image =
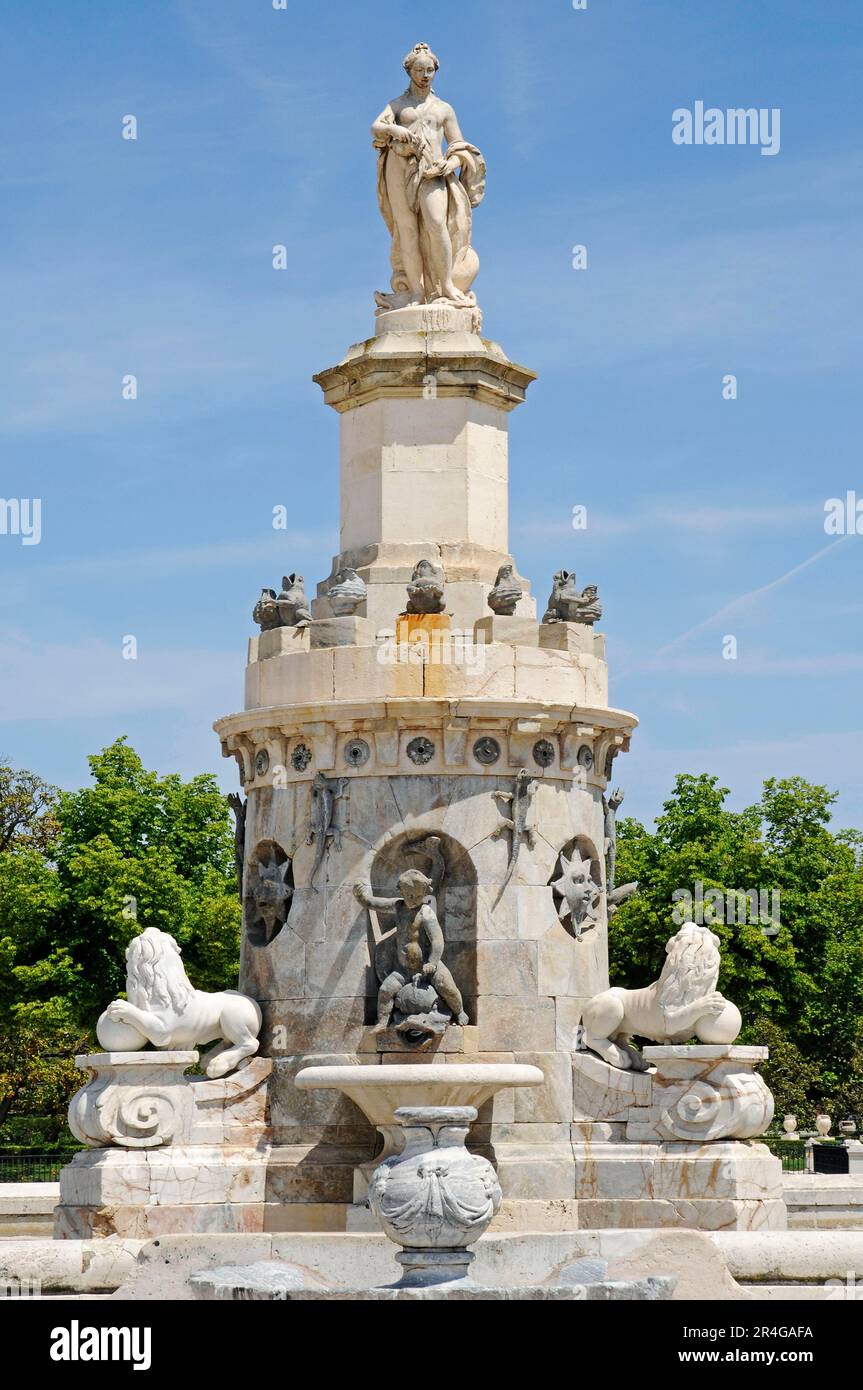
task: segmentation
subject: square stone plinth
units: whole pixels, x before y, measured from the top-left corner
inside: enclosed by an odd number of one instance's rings
[[[347,646],[374,646],[376,641],[376,626],[370,619],[359,616],[341,616],[315,620],[309,628],[311,649]]]
[[[596,654],[594,629],[591,625],[568,622],[540,623],[538,631],[538,645],[544,649],[592,656]]]
[[[489,615],[477,621],[474,629],[476,642],[508,644],[506,645],[538,647],[540,627],[535,618],[521,616],[516,614],[510,616]]]
[[[250,639],[249,662],[261,661],[288,653],[303,652],[310,650],[310,626],[299,627],[289,626],[261,632],[257,638]]]

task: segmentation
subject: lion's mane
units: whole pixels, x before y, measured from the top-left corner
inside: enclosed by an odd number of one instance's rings
[[[178,1015],[183,1013],[194,992],[185,972],[179,950],[172,937],[156,928],[146,929],[131,942],[126,952],[127,970],[126,991],[129,1002],[150,1012],[171,1009]]]
[[[686,922],[668,943],[666,959],[658,983],[658,1002],[663,1009],[687,1005],[716,989],[720,966],[719,938],[706,927]]]

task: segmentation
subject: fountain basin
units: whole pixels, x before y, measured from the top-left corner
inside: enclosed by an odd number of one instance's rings
[[[543,1071],[534,1065],[507,1063],[413,1063],[409,1064],[329,1065],[304,1067],[296,1076],[295,1083],[299,1089],[337,1089],[350,1098],[383,1135],[386,1147],[375,1159],[375,1165],[401,1150],[402,1130],[394,1112],[401,1107],[480,1106],[498,1091],[506,1088],[538,1085],[546,1081]]]

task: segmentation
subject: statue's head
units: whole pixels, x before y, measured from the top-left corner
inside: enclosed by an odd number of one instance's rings
[[[133,939],[126,951],[127,970],[126,991],[128,1000],[137,1006],[149,1010],[173,1008],[176,1013],[182,1013],[193,993],[193,989],[185,973],[178,944],[171,935],[153,927],[148,927]]]
[[[690,1003],[715,990],[720,970],[720,938],[706,927],[687,921],[666,944],[666,958],[659,981],[659,997],[662,1007],[673,1007]]]
[[[435,74],[439,68],[439,61],[428,45],[424,43],[418,43],[406,56],[403,63],[404,68],[417,87],[421,88],[430,86]]]
[[[433,885],[430,879],[420,871],[411,869],[404,872],[400,875],[398,882],[399,891],[408,907],[417,907],[432,893]]]

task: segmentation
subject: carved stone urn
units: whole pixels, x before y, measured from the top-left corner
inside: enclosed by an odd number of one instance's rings
[[[470,1249],[485,1231],[501,1203],[501,1191],[494,1168],[488,1160],[465,1150],[465,1140],[478,1111],[472,1106],[403,1107],[394,1112],[405,1134],[404,1152],[385,1160],[375,1171],[369,1187],[369,1204],[388,1237],[403,1248],[396,1258],[405,1270],[399,1284],[403,1287],[439,1284],[465,1279],[474,1256]]]

